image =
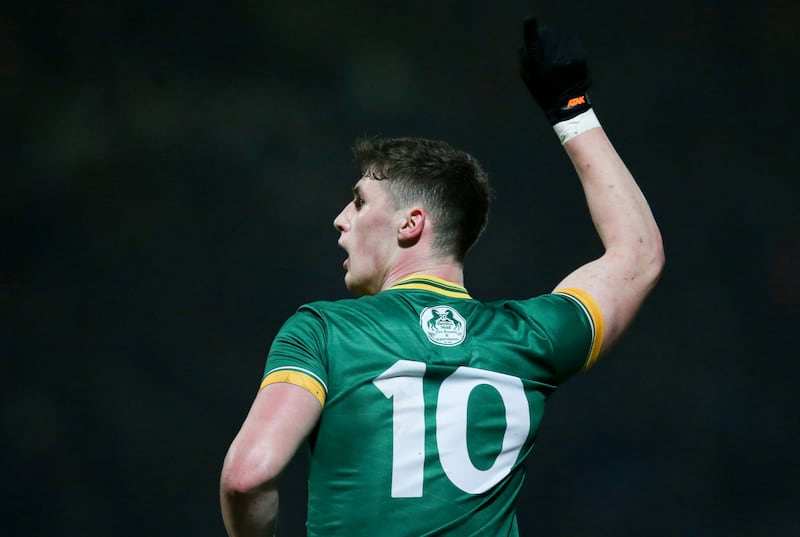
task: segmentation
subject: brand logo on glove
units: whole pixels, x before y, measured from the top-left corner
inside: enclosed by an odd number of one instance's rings
[[[580,105],[586,104],[586,97],[587,96],[584,95],[576,97],[570,99],[567,103],[564,109],[568,109],[573,108]]]

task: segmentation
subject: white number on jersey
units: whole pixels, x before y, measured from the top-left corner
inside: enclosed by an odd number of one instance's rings
[[[504,478],[511,470],[530,431],[530,419],[527,401],[521,379],[509,375],[463,366],[458,368],[440,384],[436,406],[436,441],[440,462],[447,476],[454,485],[465,492],[475,494],[484,492]],[[386,397],[393,399],[392,497],[422,497],[425,448],[423,378],[427,364],[408,360],[400,360],[372,381]],[[485,470],[476,468],[470,458],[467,443],[467,408],[470,395],[475,388],[485,384],[495,389],[501,397],[505,411],[506,428],[503,435],[502,448],[491,467]]]

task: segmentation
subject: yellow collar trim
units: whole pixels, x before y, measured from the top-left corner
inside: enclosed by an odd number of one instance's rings
[[[389,288],[389,290],[411,289],[418,290],[424,290],[433,292],[454,298],[461,298],[470,299],[472,298],[463,286],[433,276],[422,274],[417,274],[401,279]]]

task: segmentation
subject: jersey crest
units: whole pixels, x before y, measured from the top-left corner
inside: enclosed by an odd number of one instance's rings
[[[458,345],[464,341],[466,334],[466,320],[453,307],[441,305],[425,308],[420,315],[420,325],[429,340],[434,344],[448,347]]]

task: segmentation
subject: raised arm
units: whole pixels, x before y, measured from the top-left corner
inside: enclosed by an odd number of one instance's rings
[[[584,290],[594,298],[603,313],[605,332],[603,350],[608,350],[631,320],[649,292],[657,281],[664,263],[664,257],[659,230],[644,196],[601,128],[596,127],[577,136],[566,143],[565,148],[580,177],[594,224],[605,249],[601,257],[578,268],[558,284],[556,288],[575,288]]]
[[[602,352],[610,348],[630,322],[659,277],[664,263],[664,256],[660,232],[647,202],[631,174],[602,129],[586,94],[589,84],[588,71],[583,46],[577,38],[546,28],[538,29],[535,19],[527,19],[524,29],[525,44],[520,51],[521,74],[530,91],[547,115],[575,168],[582,184],[592,218],[605,250],[601,257],[578,268],[559,283],[555,289],[572,288],[583,290],[593,297],[602,312],[605,328]]]

